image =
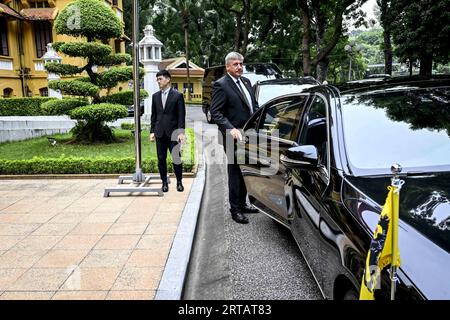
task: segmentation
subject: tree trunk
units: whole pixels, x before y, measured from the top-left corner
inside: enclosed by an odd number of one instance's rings
[[[432,54],[425,53],[421,55],[420,60],[420,75],[423,76],[427,77],[431,77],[432,73]]]
[[[328,71],[329,60],[328,59],[324,59],[320,61],[319,61],[316,68],[317,76],[317,80],[322,83],[324,81],[327,79]]]
[[[385,73],[391,75],[392,75],[392,48],[390,32],[388,29],[384,29],[384,48],[385,68]]]
[[[247,50],[248,42],[248,37],[250,30],[251,21],[250,16],[250,0],[243,0],[244,8],[244,12],[245,22],[243,38],[242,54],[245,55]]]
[[[240,52],[241,46],[241,38],[242,20],[242,14],[236,13],[235,14],[236,20],[235,39],[235,43],[234,48],[236,52]]]
[[[384,47],[385,69],[385,73],[391,75],[392,75],[392,53],[391,34],[390,27],[391,23],[390,10],[390,0],[381,0],[377,1],[381,11],[381,23],[384,30],[383,34],[384,40]]]
[[[302,3],[300,3],[302,22],[303,29],[302,44],[303,69],[303,76],[307,76],[311,75],[311,66],[310,43],[310,25],[308,7]]]

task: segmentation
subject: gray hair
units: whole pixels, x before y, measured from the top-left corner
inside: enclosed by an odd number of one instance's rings
[[[225,58],[225,65],[227,65],[233,60],[238,60],[242,62],[244,61],[244,57],[239,53],[237,52],[229,52]]]

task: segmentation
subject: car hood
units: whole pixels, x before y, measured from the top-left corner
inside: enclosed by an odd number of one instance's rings
[[[400,192],[400,202],[399,245],[401,260],[401,268],[421,292],[429,299],[450,299],[450,286],[447,281],[450,277],[450,172],[401,177],[405,182]],[[346,177],[347,180],[361,192],[376,202],[379,206],[383,206],[388,192],[387,187],[390,183],[390,177]],[[362,218],[369,228],[373,231],[378,221],[380,211],[378,210],[368,210],[362,214]]]

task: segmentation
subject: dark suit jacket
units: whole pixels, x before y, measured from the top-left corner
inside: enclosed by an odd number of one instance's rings
[[[186,113],[183,95],[175,89],[171,88],[167,97],[165,108],[163,110],[162,101],[162,94],[160,90],[152,95],[152,103],[151,124],[150,133],[154,133],[157,138],[161,138],[164,135],[171,137],[173,131],[177,129],[185,129],[185,115]]]
[[[227,74],[218,80],[214,82],[212,94],[211,113],[213,119],[218,126],[220,131],[225,134],[226,130],[235,128],[240,129],[242,128],[251,115],[247,101],[244,96],[235,83],[233,78]],[[243,83],[250,94],[252,102],[253,112],[255,112],[258,108],[258,104],[252,90],[251,84],[249,79],[241,77]]]

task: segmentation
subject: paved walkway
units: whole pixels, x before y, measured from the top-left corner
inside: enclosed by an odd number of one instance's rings
[[[116,193],[107,198],[103,197],[104,188],[117,185],[117,179],[90,179],[0,180],[0,299],[153,299],[163,273],[180,219],[191,189],[193,178],[184,178],[185,192],[176,192],[173,182],[164,197],[150,195],[140,196],[128,196]]]

